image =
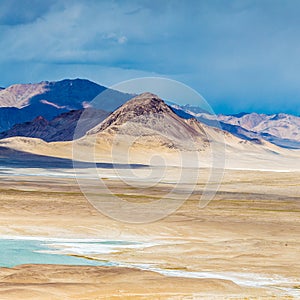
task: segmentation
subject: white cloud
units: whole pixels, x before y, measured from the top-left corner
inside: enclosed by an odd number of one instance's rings
[[[127,40],[128,40],[126,36],[122,36],[118,38],[118,42],[119,44],[123,44],[127,42]]]

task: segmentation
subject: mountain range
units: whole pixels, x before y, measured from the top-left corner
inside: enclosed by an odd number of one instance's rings
[[[226,131],[231,133],[239,138],[251,141],[260,140],[265,140],[281,147],[295,149],[300,149],[300,117],[282,113],[274,114],[243,113],[230,115],[222,115],[224,114],[215,115],[209,114],[195,108],[191,109],[187,106],[175,106],[174,109],[178,111],[180,115],[186,118],[194,118],[210,126],[219,127]]]
[[[47,142],[60,141],[72,141],[78,120],[80,119],[80,130],[77,130],[77,138],[81,137],[92,130],[114,128],[124,119],[143,118],[142,123],[162,133],[165,129],[161,123],[152,121],[151,126],[146,122],[149,111],[158,110],[156,115],[160,115],[159,109],[168,110],[168,124],[174,131],[172,135],[174,139],[177,133],[195,119],[206,126],[220,128],[238,138],[242,140],[258,144],[266,141],[281,147],[295,149],[300,149],[300,117],[280,113],[271,115],[252,113],[244,113],[232,115],[211,115],[199,108],[188,105],[180,106],[167,102],[153,101],[148,104],[147,99],[159,99],[157,96],[147,93],[137,97],[131,94],[126,94],[110,89],[87,80],[79,79],[66,79],[58,82],[43,82],[35,84],[16,84],[4,89],[0,89],[0,132],[0,139],[19,136],[43,139]],[[132,125],[131,135],[138,133],[140,128]],[[185,135],[193,135],[190,127],[180,138]],[[102,95],[98,101],[93,100],[99,95]],[[121,112],[117,109],[122,106]],[[127,100],[134,98],[132,102]]]
[[[219,170],[225,168],[243,168],[277,170],[299,170],[299,151],[282,148],[263,140],[245,140],[213,126],[208,126],[194,118],[183,118],[177,115],[174,110],[156,95],[149,93],[144,93],[130,99],[111,113],[90,108],[80,111],[73,111],[48,121],[39,117],[33,123],[41,123],[42,132],[49,131],[49,140],[56,136],[60,141],[47,142],[39,138],[18,136],[0,139],[0,162],[5,165],[12,164],[22,168],[26,165],[41,165],[53,168],[61,166],[72,166],[72,161],[76,164],[76,169],[84,167],[91,168],[95,161],[101,165],[114,166],[112,165],[126,166],[130,165],[177,166],[213,168]],[[73,127],[76,139],[71,140],[68,129]],[[177,176],[191,176],[185,167],[184,175],[178,172]],[[152,176],[162,175],[154,172],[161,169],[154,168]],[[77,120],[79,126],[73,126],[73,120]],[[62,129],[51,132],[50,128]],[[63,123],[68,119],[68,126]],[[82,131],[82,124],[86,124]],[[33,137],[35,132],[31,132]]]
[[[0,132],[11,129],[15,125],[34,120],[37,117],[41,116],[49,121],[60,114],[74,110],[79,110],[88,107],[90,102],[98,95],[104,93],[106,97],[111,99],[112,104],[110,109],[113,110],[118,106],[130,99],[133,95],[118,92],[97,84],[88,80],[80,79],[66,79],[61,81],[51,82],[46,81],[33,84],[16,84],[4,89],[0,90]],[[99,109],[107,110],[108,105],[103,103],[104,109],[100,104]]]

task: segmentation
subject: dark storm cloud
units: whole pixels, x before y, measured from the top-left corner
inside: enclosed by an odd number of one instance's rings
[[[17,25],[30,23],[35,21],[40,18],[49,11],[54,2],[55,1],[29,0],[0,0],[0,25]]]
[[[59,1],[0,1],[0,67],[3,71],[1,85],[6,85],[11,83],[57,79],[64,77],[86,77],[104,84],[109,84],[139,76],[152,76],[161,75],[180,80],[201,92],[217,111],[234,112],[256,110],[268,112],[283,111],[300,114],[299,102],[300,98],[300,61],[299,57],[300,43],[300,2],[296,0],[280,1],[276,0],[198,1],[98,1],[94,0],[82,1],[71,0]]]

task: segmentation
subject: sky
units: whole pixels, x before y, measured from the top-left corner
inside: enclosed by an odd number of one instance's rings
[[[25,83],[58,80],[65,78],[86,78],[106,86],[114,85],[122,81],[140,77],[164,77],[179,81],[191,87],[201,94],[217,113],[260,112],[269,113],[284,112],[300,115],[300,0],[191,0],[187,1],[167,0],[119,0],[112,1],[88,0],[0,0],[0,86],[5,87],[15,83]]]

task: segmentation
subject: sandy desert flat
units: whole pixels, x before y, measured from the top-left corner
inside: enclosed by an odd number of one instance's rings
[[[300,238],[300,203],[299,172],[284,172],[237,170],[227,170],[219,190],[214,199],[204,208],[199,208],[199,198],[204,186],[205,170],[190,198],[173,214],[156,222],[144,224],[128,224],[113,220],[97,211],[82,194],[70,169],[40,170],[2,168],[0,203],[0,233],[2,239],[30,239],[45,240],[50,239],[49,246],[54,253],[84,258],[90,261],[113,262],[113,266],[19,265],[12,268],[0,268],[0,299],[195,299],[296,299],[300,297],[299,283],[300,265],[299,258]],[[113,176],[113,171],[109,169],[102,169],[107,185],[114,194],[132,202],[154,201],[166,191],[166,185],[162,182],[149,190],[145,189],[143,194]],[[101,248],[92,249],[89,243],[79,246],[78,241],[88,241],[95,239],[110,241],[123,241],[139,243],[139,247],[115,246],[104,252]],[[109,199],[110,195],[103,194],[104,199]]]

